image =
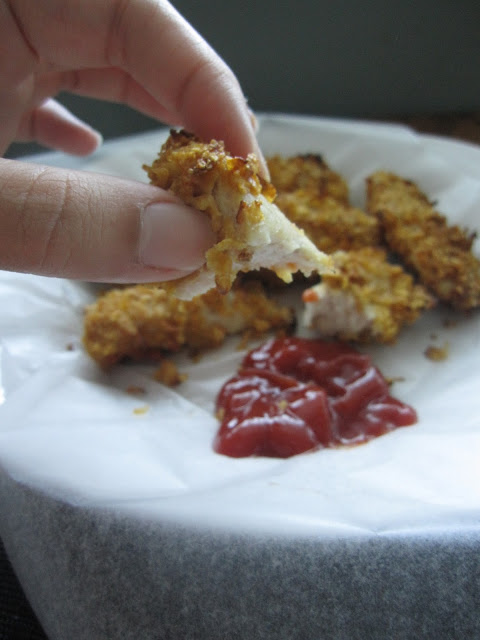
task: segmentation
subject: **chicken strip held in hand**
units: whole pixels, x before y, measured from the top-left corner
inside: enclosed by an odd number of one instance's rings
[[[222,293],[229,291],[238,273],[267,268],[273,270],[284,282],[291,282],[293,273],[301,271],[306,275],[328,271],[330,267],[330,259],[315,247],[303,231],[290,222],[273,202],[276,194],[274,187],[259,176],[256,158],[250,155],[247,160],[229,155],[221,142],[215,140],[205,144],[189,133],[172,131],[153,164],[145,167],[152,184],[172,192],[186,204],[206,213],[210,218],[213,231],[218,241],[206,253],[206,263],[202,268],[184,278],[169,283],[168,288],[177,297],[188,300],[215,287]]]

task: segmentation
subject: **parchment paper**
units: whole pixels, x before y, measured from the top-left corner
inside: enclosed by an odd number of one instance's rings
[[[218,425],[213,415],[213,400],[223,381],[233,374],[242,356],[234,338],[218,351],[193,362],[181,354],[177,360],[180,370],[188,374],[188,381],[173,391],[152,380],[153,366],[121,365],[109,374],[102,373],[82,350],[82,308],[97,295],[98,287],[83,283],[0,272],[0,465],[15,480],[74,506],[108,508],[135,515],[184,523],[204,523],[226,529],[334,535],[375,532],[402,532],[478,526],[480,509],[479,455],[480,451],[480,314],[453,314],[441,307],[429,313],[413,327],[404,331],[396,345],[368,349],[386,376],[400,379],[393,385],[393,394],[417,408],[420,422],[355,448],[318,451],[283,460],[263,458],[231,459],[212,452],[212,441]],[[349,181],[353,203],[364,205],[364,178],[375,169],[388,169],[415,180],[451,221],[472,229],[480,228],[480,171],[471,163],[474,157],[480,167],[479,149],[418,136],[406,128],[336,120],[264,115],[260,120],[260,141],[265,153],[318,152]],[[152,161],[167,133],[163,130],[108,143],[90,159],[74,160],[57,153],[36,157],[37,161],[146,180],[141,164]],[[423,353],[428,346],[449,343],[449,358],[441,363],[428,360]],[[145,395],[134,396],[125,390],[133,385],[145,388]]]

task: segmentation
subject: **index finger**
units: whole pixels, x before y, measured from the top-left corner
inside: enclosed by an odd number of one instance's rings
[[[258,150],[249,110],[237,79],[228,66],[177,11],[165,0],[105,0],[101,2],[97,0],[44,0],[40,3],[32,3],[28,0],[13,0],[9,3],[15,13],[15,19],[32,55],[42,64],[49,68],[77,69],[109,66],[121,68],[140,84],[169,112],[181,121],[184,127],[206,140],[213,138],[222,139],[231,153],[243,156]]]

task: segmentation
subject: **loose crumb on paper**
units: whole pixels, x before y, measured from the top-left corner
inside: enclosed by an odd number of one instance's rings
[[[154,379],[159,382],[169,387],[173,387],[178,385],[185,381],[189,375],[180,373],[176,365],[172,360],[164,359],[161,362],[159,367],[154,371]]]
[[[142,405],[144,406],[137,407],[133,409],[134,416],[135,415],[139,415],[137,416],[144,415],[148,412],[150,408],[149,405]]]
[[[449,346],[447,342],[441,347],[433,345],[430,345],[425,349],[424,354],[428,359],[435,362],[439,362],[447,360],[449,353]]]

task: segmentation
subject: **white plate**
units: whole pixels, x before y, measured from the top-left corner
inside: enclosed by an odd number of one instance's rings
[[[213,400],[222,382],[234,372],[241,355],[235,349],[236,340],[195,364],[180,356],[179,366],[190,374],[187,382],[177,390],[166,389],[151,379],[152,367],[120,365],[111,375],[102,374],[81,350],[82,308],[95,294],[88,285],[4,272],[0,274],[0,387],[4,398],[0,411],[0,465],[13,479],[74,505],[109,507],[128,514],[146,514],[155,519],[202,523],[225,528],[339,535],[355,533],[403,531],[415,529],[476,526],[480,504],[478,465],[480,450],[480,326],[478,313],[455,316],[456,324],[447,328],[444,321],[452,315],[440,307],[403,333],[396,346],[371,348],[372,356],[387,376],[404,378],[394,386],[394,394],[418,409],[419,422],[357,448],[311,452],[288,460],[223,458],[212,451],[212,440],[218,426],[213,415]],[[348,179],[354,204],[364,203],[364,177],[381,167],[415,180],[451,221],[472,228],[480,226],[480,150],[473,146],[415,134],[405,127],[339,120],[267,115],[260,118],[260,140],[266,154],[308,152],[321,153],[329,164]],[[91,158],[78,161],[55,153],[36,157],[35,161],[146,180],[140,165],[152,160],[167,132],[163,130],[108,143]],[[432,362],[423,355],[427,345],[449,343],[450,355],[446,362]],[[146,388],[146,395],[139,399],[125,392],[132,383]],[[133,410],[146,404],[148,412],[139,415]]]

